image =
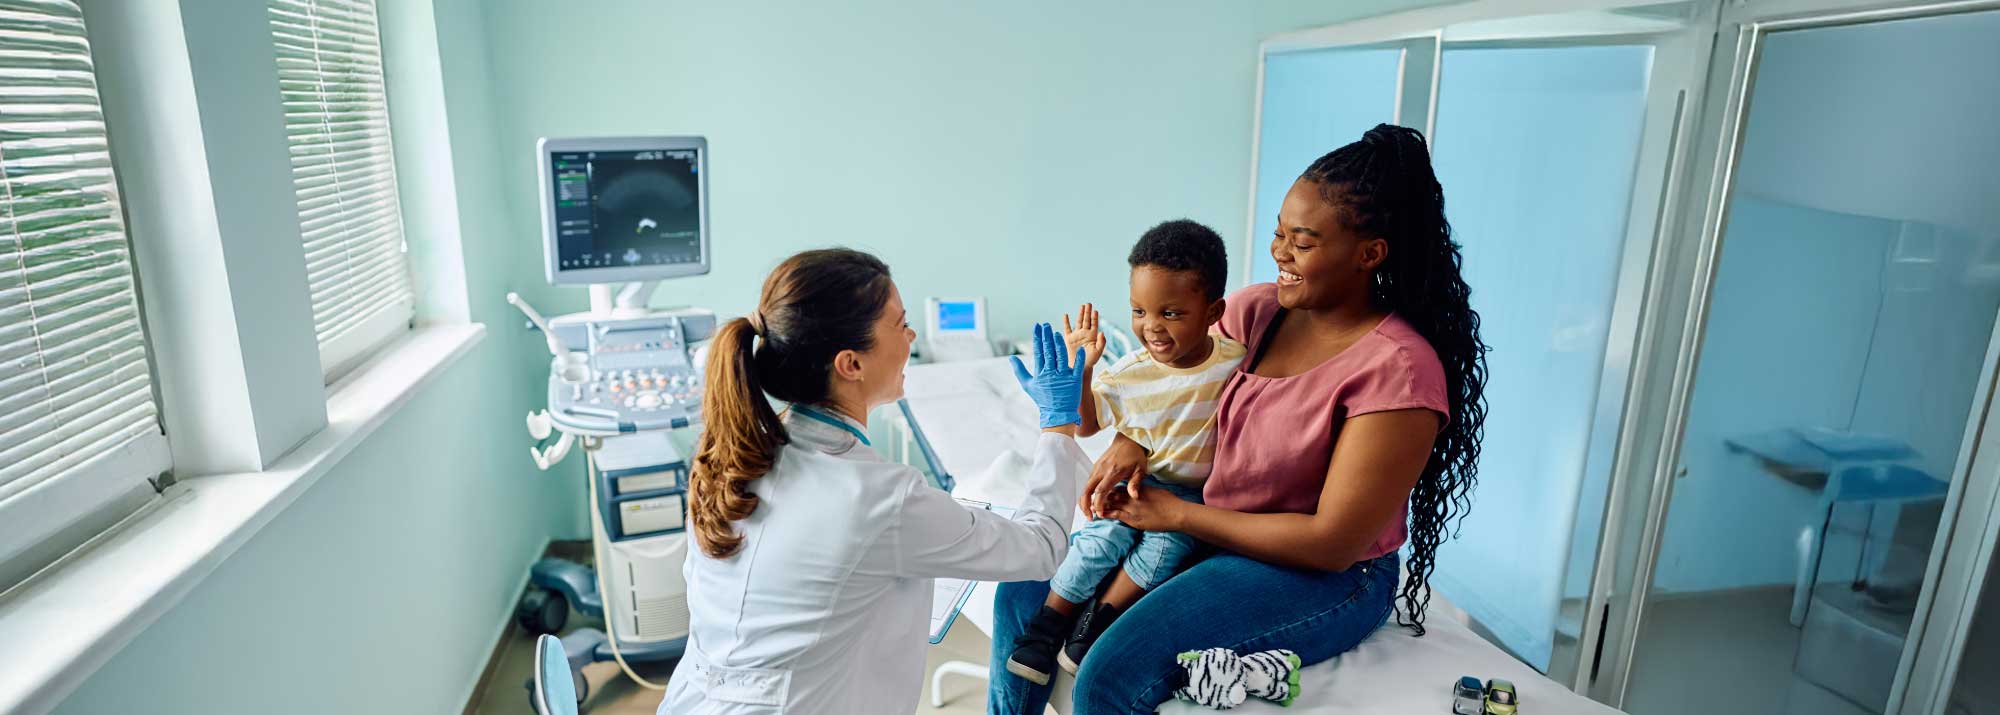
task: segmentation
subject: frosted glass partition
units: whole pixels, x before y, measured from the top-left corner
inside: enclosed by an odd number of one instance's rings
[[[1254,227],[1248,257],[1252,283],[1276,280],[1276,265],[1266,249],[1275,228],[1277,211],[1295,178],[1317,157],[1359,138],[1369,127],[1393,121],[1402,50],[1391,48],[1367,49],[1334,49],[1270,54],[1266,56],[1260,116]]]
[[[1586,593],[1563,594],[1580,494],[1587,476],[1585,467],[1644,118],[1652,46],[1494,47],[1447,49],[1442,53],[1434,159],[1486,342],[1491,346],[1486,394],[1489,404],[1476,493],[1458,538],[1441,547],[1434,585],[1520,658],[1546,672],[1564,596],[1580,601]]]
[[[1984,414],[1992,333],[2000,304],[2000,100],[2000,10],[1770,32],[1762,39],[1720,241],[1675,474],[1624,703],[1632,712],[1873,713],[1919,710],[1898,700],[1897,687],[1925,680],[1909,650],[1940,616],[1921,601],[1923,591],[1968,588],[1926,576],[1946,549],[1966,548],[1966,540],[1937,538],[1948,509],[1979,509],[1977,497],[1947,507],[1951,486],[1992,479],[1965,466],[1994,445],[1964,441]],[[1989,705],[1993,672],[1974,678]],[[1712,685],[1691,695],[1690,681]],[[1713,654],[1736,654],[1724,666]]]

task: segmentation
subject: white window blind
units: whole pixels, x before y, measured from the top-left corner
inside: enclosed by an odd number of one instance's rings
[[[165,440],[160,427],[127,240],[81,10],[70,0],[0,0],[0,525],[0,588],[50,559],[26,559],[55,547],[49,543],[66,534],[85,537],[130,511],[106,515],[108,504],[131,504],[135,495],[151,496],[145,481],[169,467]],[[59,552],[82,541],[74,537]]]
[[[373,0],[269,0],[292,168],[303,234],[313,314],[323,366],[331,378],[371,350],[406,330],[414,312],[414,297],[405,254],[376,13]]]

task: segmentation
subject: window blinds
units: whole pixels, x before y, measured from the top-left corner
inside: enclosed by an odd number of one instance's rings
[[[270,0],[269,11],[276,50],[287,135],[304,242],[313,316],[324,368],[331,375],[406,328],[414,313],[414,297],[405,255],[376,14],[372,0]]]
[[[0,0],[0,507],[36,486],[64,480],[116,460],[126,485],[154,476],[167,467],[126,236],[80,7],[71,0]],[[128,458],[135,453],[153,455],[135,464]]]

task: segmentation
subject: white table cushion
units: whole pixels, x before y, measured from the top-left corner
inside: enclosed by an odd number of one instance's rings
[[[1349,653],[1306,668],[1301,674],[1300,697],[1287,707],[1253,698],[1229,712],[1247,715],[1330,715],[1400,713],[1450,713],[1453,685],[1459,677],[1470,675],[1480,679],[1503,678],[1515,683],[1523,711],[1540,715],[1615,715],[1619,711],[1569,691],[1475,634],[1464,622],[1464,613],[1434,594],[1427,617],[1428,633],[1419,639],[1391,620]],[[1176,699],[1163,704],[1160,715],[1195,715],[1218,712]],[[1065,675],[1058,681],[1056,710],[1068,714],[1071,679]]]

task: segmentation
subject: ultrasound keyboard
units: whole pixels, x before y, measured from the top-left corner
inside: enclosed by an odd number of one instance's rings
[[[549,376],[548,401],[550,415],[555,423],[576,433],[611,434],[686,427],[699,422],[703,371],[691,361],[689,346],[711,336],[715,328],[715,316],[704,311],[679,311],[632,318],[558,319],[551,327],[567,350],[588,355],[588,379],[572,380],[554,372]]]

